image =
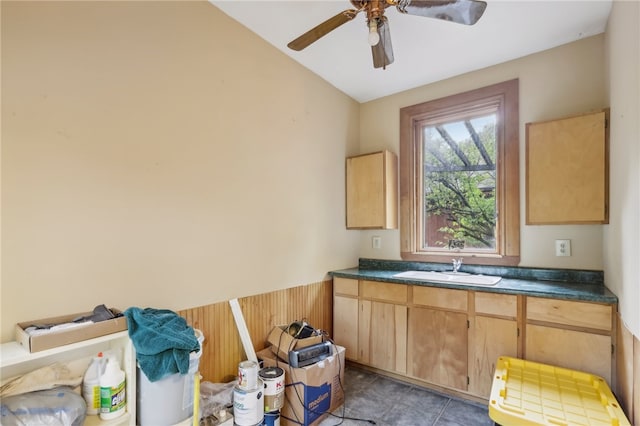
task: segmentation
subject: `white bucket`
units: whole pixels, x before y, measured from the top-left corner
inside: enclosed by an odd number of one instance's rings
[[[194,395],[194,378],[199,368],[199,360],[202,353],[202,347],[204,336],[200,330],[194,329],[201,347],[199,351],[190,353],[188,374],[184,375],[177,373],[152,383],[138,366],[137,373],[137,424],[144,426],[166,426],[178,424],[193,417]]]

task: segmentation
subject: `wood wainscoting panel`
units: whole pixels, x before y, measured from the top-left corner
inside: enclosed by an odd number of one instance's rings
[[[304,320],[315,328],[332,334],[332,280],[320,282],[246,297],[238,299],[255,352],[267,347],[266,339],[274,325],[287,324],[297,320]],[[238,365],[246,357],[229,303],[225,301],[176,312],[186,319],[189,325],[203,332],[205,339],[199,363],[199,370],[203,380],[215,383],[225,383],[233,380],[237,377]]]
[[[616,350],[615,354],[616,360],[616,387],[615,391],[619,403],[629,419],[633,418],[634,373],[634,335],[628,330],[623,322],[619,313],[617,313],[617,323]]]

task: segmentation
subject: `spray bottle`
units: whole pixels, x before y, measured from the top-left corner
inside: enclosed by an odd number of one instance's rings
[[[126,406],[126,384],[125,373],[121,370],[117,359],[113,357],[109,357],[103,374],[100,378],[100,397],[101,401],[100,418],[103,420],[108,420],[116,418],[124,414]]]

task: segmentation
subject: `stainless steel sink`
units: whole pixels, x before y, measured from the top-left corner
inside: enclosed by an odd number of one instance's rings
[[[394,274],[393,277],[428,281],[455,284],[477,285],[484,286],[494,286],[503,278],[498,276],[480,275],[470,274],[462,272],[447,272],[425,271],[405,271],[405,272]]]

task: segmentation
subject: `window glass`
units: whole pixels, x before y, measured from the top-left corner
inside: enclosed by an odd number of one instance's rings
[[[423,123],[421,134],[423,139],[422,160],[424,167],[424,184],[422,194],[424,201],[422,245],[423,249],[452,248],[456,244],[477,250],[496,252],[496,112],[489,114],[484,113],[461,120],[456,120],[443,123]]]

